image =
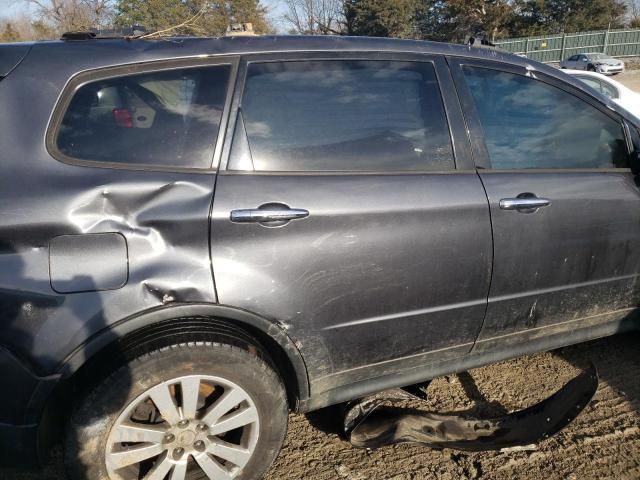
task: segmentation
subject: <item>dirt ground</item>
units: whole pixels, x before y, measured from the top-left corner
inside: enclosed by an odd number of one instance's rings
[[[440,412],[463,411],[487,415],[520,409],[536,403],[554,392],[592,360],[597,367],[600,377],[600,385],[593,401],[571,425],[552,438],[536,446],[535,451],[463,453],[450,450],[437,451],[409,445],[384,448],[374,451],[356,450],[331,431],[333,427],[327,413],[322,411],[308,416],[291,415],[286,443],[276,463],[267,476],[266,480],[342,480],[503,479],[550,480],[557,479],[640,479],[640,333],[620,335],[546,353],[532,355],[473,370],[467,373],[436,379],[428,389],[430,399],[421,407]],[[55,454],[50,464],[42,472],[27,472],[15,470],[0,470],[0,480],[64,480],[64,476],[59,454]],[[634,71],[614,77],[631,88],[640,91],[640,71]]]
[[[532,355],[473,370],[467,373],[438,378],[428,388],[429,399],[421,407],[428,410],[444,412],[459,411],[488,415],[524,408],[544,399],[574,376],[591,361],[597,366],[600,377],[600,385],[593,401],[572,424],[552,438],[537,445],[535,451],[464,453],[449,450],[437,451],[417,446],[403,445],[371,451],[354,449],[331,430],[335,425],[324,411],[309,415],[291,415],[286,443],[276,463],[267,476],[266,480],[340,480],[505,479],[549,480],[558,479],[640,479],[640,332],[611,337],[546,353]],[[0,480],[65,480],[58,453],[43,471],[30,473],[16,470],[0,470]]]
[[[440,412],[459,411],[487,414],[498,414],[502,408],[511,411],[527,407],[545,398],[571,378],[591,360],[599,369],[600,385],[593,401],[572,424],[552,438],[536,446],[536,450],[521,452],[499,452],[463,453],[450,450],[437,451],[410,445],[383,448],[371,452],[353,449],[334,434],[325,434],[313,427],[309,420],[302,416],[292,416],[286,445],[267,478],[271,480],[296,479],[394,480],[443,479],[517,479],[539,480],[562,479],[639,479],[640,473],[640,332],[596,341],[551,352],[529,356],[473,370],[465,374],[436,379],[428,388],[430,399],[423,408]]]
[[[640,63],[633,65],[639,69],[630,70],[612,77],[615,80],[623,84],[629,88],[637,92],[640,92]]]

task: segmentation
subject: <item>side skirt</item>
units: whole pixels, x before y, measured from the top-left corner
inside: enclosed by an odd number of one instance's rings
[[[529,330],[480,342],[476,345],[470,354],[462,357],[433,362],[429,362],[431,352],[426,354],[422,365],[415,367],[416,357],[397,360],[395,372],[389,373],[389,365],[380,366],[374,365],[324,378],[311,384],[311,397],[299,405],[299,411],[306,412],[364,397],[381,391],[419,383],[444,375],[456,373],[529,354],[555,349],[640,328],[640,310],[625,310],[578,321]],[[411,366],[407,369],[404,362],[409,362]],[[366,372],[368,378],[360,381]]]

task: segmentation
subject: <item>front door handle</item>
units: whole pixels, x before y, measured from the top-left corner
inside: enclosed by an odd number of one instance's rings
[[[525,196],[524,195],[514,198],[505,198],[500,200],[499,205],[500,209],[505,210],[528,211],[534,211],[540,208],[549,206],[551,203],[550,199],[536,197],[535,195],[529,195]]]
[[[309,211],[304,209],[290,208],[288,206],[280,204],[267,204],[255,209],[242,209],[232,210],[230,214],[230,220],[235,223],[266,223],[281,222],[285,223],[291,220],[302,219],[309,216]]]

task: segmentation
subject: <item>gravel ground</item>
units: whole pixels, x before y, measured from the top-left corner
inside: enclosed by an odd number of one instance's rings
[[[483,414],[492,414],[524,408],[545,398],[563,385],[591,360],[597,365],[600,376],[600,385],[593,401],[571,425],[552,438],[536,446],[535,451],[464,453],[449,450],[438,451],[411,445],[403,445],[371,451],[356,450],[332,432],[331,410],[308,415],[291,415],[288,435],[282,453],[267,476],[267,480],[307,479],[322,480],[515,479],[541,480],[562,479],[640,479],[640,333],[632,333],[595,341],[547,353],[532,355],[473,370],[468,373],[435,379],[429,388],[430,399],[420,407],[439,412],[460,411]],[[58,452],[42,472],[0,470],[0,480],[65,480]],[[640,71],[632,71],[614,77],[634,90],[640,91]]]

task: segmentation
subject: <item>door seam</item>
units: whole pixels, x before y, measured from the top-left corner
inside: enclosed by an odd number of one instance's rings
[[[476,168],[476,174],[484,191],[488,210],[491,235],[491,258],[489,272],[489,279],[486,297],[485,310],[483,318],[477,335],[469,352],[469,353],[473,353],[486,323],[489,306],[489,300],[492,288],[492,284],[494,279],[495,259],[495,244],[493,220],[493,214],[487,190],[479,171]]]

